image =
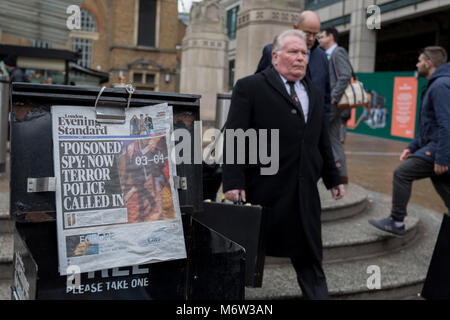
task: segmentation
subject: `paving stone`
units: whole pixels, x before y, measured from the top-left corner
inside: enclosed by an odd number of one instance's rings
[[[0,280],[0,300],[10,300],[11,296],[11,288],[10,290],[11,282],[9,281],[4,281]]]
[[[12,275],[13,248],[13,234],[0,234],[0,280],[5,279],[11,279]]]

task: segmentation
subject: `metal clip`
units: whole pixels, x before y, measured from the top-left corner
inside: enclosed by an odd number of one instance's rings
[[[94,110],[97,114],[97,105],[101,95],[102,95],[103,92],[106,88],[104,85],[100,90],[95,102],[94,106]]]
[[[106,87],[102,87],[96,99],[94,107],[97,122],[102,123],[106,123],[121,124],[125,123],[126,117],[125,113],[128,111],[131,101],[131,95],[135,92],[135,88],[129,83],[125,88],[125,89],[128,94],[128,98],[126,110],[118,107],[107,106],[98,106],[99,101],[101,96],[103,92]]]
[[[187,178],[185,177],[174,176],[174,185],[176,189],[185,190],[187,190]]]
[[[56,178],[54,177],[47,177],[43,178],[28,178],[27,181],[27,192],[29,193],[46,192],[55,192],[56,190]]]
[[[125,89],[129,95],[127,105],[126,111],[130,110],[129,109],[132,94],[135,92],[135,88],[130,84],[127,84],[125,87]]]

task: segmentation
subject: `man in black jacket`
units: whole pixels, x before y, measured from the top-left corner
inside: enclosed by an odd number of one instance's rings
[[[297,30],[287,30],[277,37],[272,55],[273,66],[260,73],[238,80],[233,91],[227,123],[226,141],[224,150],[223,189],[228,200],[237,202],[240,195],[245,201],[271,208],[272,212],[267,232],[266,253],[272,256],[290,257],[297,274],[298,282],[306,299],[328,299],[328,291],[325,277],[322,267],[321,207],[317,184],[320,176],[336,200],[344,196],[344,188],[340,181],[339,174],[335,165],[329,140],[328,128],[325,124],[323,101],[309,78],[305,76],[307,69],[307,50],[305,33]],[[273,139],[266,145],[265,150],[278,150],[271,145],[278,144],[279,155],[278,170],[274,175],[263,175],[263,164],[235,164],[235,159],[229,162],[228,156],[230,141],[235,142],[235,131],[240,129],[246,131],[250,129],[259,130],[278,130],[279,140]],[[233,155],[239,155],[239,150],[233,148]],[[265,141],[258,142],[260,148]]]

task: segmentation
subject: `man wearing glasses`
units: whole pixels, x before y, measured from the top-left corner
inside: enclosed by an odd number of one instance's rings
[[[309,77],[316,88],[321,94],[324,103],[326,123],[328,124],[329,120],[330,104],[330,83],[328,61],[326,54],[319,46],[317,36],[320,31],[321,24],[318,15],[312,11],[304,11],[301,14],[297,23],[293,25],[293,29],[297,29],[303,31],[306,35],[306,40],[308,52],[308,60],[307,77]],[[272,65],[272,44],[269,44],[264,47],[262,56],[259,62],[256,73],[262,72],[263,70]]]

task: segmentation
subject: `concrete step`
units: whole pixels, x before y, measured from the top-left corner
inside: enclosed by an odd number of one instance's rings
[[[343,199],[337,201],[332,198],[331,193],[325,186],[321,179],[318,184],[318,188],[321,200],[322,214],[321,218],[322,222],[334,221],[337,220],[352,217],[366,210],[368,193],[364,188],[354,184],[345,185],[345,189],[346,193]]]
[[[14,224],[12,220],[11,218],[10,220],[9,207],[9,192],[0,192],[0,233],[9,233],[13,232]]]
[[[416,226],[418,236],[413,239],[409,244],[396,251],[384,255],[356,260],[342,262],[324,263],[324,269],[327,279],[331,299],[408,299],[416,297],[421,290],[426,275],[437,237],[442,219],[442,215],[433,211],[414,205],[409,205],[409,212],[420,217],[420,222]],[[272,260],[269,256],[264,269],[263,288],[246,288],[246,300],[267,299],[298,299],[302,297],[296,278],[295,272],[288,260]],[[381,288],[372,290],[367,288],[367,280],[371,276],[368,272],[368,266],[379,266],[381,273]],[[387,197],[380,194],[369,192],[369,196],[373,199]]]
[[[11,285],[11,281],[0,280],[0,300],[11,300],[11,291],[10,287]]]
[[[411,209],[405,222],[406,226],[406,234],[402,237],[398,237],[378,230],[368,223],[369,218],[381,219],[387,217],[390,212],[390,198],[379,194],[371,194],[368,198],[369,204],[364,212],[354,217],[323,223],[322,232],[324,262],[333,262],[346,261],[365,258],[389,253],[393,251],[398,250],[407,245],[414,239],[417,234],[420,212],[419,210]]]
[[[0,236],[0,280],[7,280],[12,279],[12,273],[13,251],[13,234],[9,234],[1,233]]]

